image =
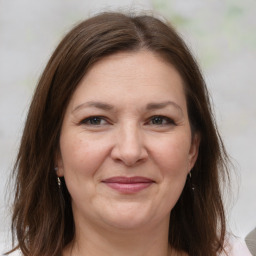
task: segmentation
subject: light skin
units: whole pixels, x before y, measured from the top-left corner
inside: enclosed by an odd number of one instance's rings
[[[109,56],[96,63],[87,73],[80,83],[72,96],[64,117],[60,139],[60,153],[57,160],[58,170],[57,174],[64,177],[71,197],[76,231],[74,240],[65,250],[63,255],[104,256],[104,255],[123,256],[171,256],[180,255],[169,247],[168,238],[169,216],[183,189],[188,174],[196,161],[198,150],[199,138],[196,134],[192,137],[188,116],[184,88],[181,77],[174,67],[149,51],[139,51],[128,53],[120,53]],[[126,180],[125,184],[120,184],[120,177]],[[137,183],[137,176],[144,180]],[[114,177],[114,182],[107,182]]]

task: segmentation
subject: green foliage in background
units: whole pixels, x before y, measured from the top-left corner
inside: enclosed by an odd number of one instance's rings
[[[178,30],[188,38],[188,45],[191,38],[196,41],[191,44],[195,46],[195,53],[198,57],[205,68],[209,68],[216,64],[224,58],[227,58],[233,55],[238,55],[242,52],[251,51],[256,51],[256,33],[251,32],[256,30],[256,21],[255,17],[256,1],[252,0],[226,0],[220,1],[204,0],[151,0],[154,9],[168,19]]]

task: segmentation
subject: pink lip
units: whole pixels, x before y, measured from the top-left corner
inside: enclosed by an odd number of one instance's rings
[[[138,192],[144,189],[145,189],[154,183],[154,181],[148,178],[144,177],[134,176],[136,177],[126,177],[120,176],[116,177],[112,177],[101,181],[111,188],[123,193],[129,194]]]

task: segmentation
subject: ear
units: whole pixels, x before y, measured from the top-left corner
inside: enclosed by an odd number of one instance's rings
[[[62,159],[61,152],[58,150],[57,154],[56,152],[55,163],[55,167],[56,175],[59,177],[63,177],[64,175],[63,161]]]
[[[191,146],[189,151],[188,168],[189,166],[188,172],[190,172],[192,168],[193,168],[198,156],[199,149],[200,143],[200,134],[198,133],[196,133],[192,135],[191,144]]]

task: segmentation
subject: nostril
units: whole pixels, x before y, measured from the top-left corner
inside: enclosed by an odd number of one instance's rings
[[[132,166],[136,164],[141,163],[146,160],[148,155],[144,144],[143,135],[137,125],[134,121],[130,122],[126,122],[125,124],[119,126],[119,129],[115,135],[116,135],[114,142],[114,146],[113,146],[111,154],[112,158],[116,161],[121,162],[127,166]]]
[[[118,162],[122,163],[121,162],[127,166],[132,166],[137,164],[142,163],[147,160],[148,155],[145,149],[141,147],[139,150],[132,147],[131,148],[127,148],[127,145],[125,148],[116,146],[117,147],[114,147],[111,153],[111,156],[114,161]]]

